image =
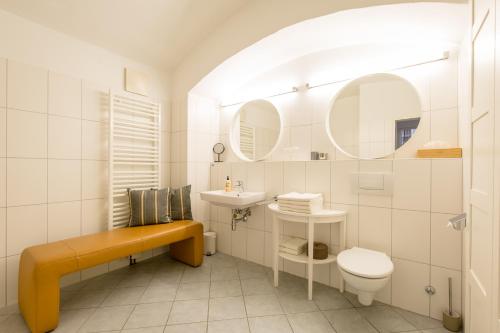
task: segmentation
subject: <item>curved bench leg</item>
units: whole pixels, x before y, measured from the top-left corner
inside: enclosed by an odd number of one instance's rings
[[[182,262],[192,266],[196,267],[201,265],[203,261],[203,235],[201,232],[200,234],[188,239],[178,242],[169,245],[171,256],[175,259]]]
[[[29,256],[23,253],[20,261],[19,276],[18,299],[20,310],[26,322],[32,333],[43,333],[51,331],[57,327],[59,320],[59,299],[60,295],[59,276],[55,274],[41,276],[37,271],[34,263]]]

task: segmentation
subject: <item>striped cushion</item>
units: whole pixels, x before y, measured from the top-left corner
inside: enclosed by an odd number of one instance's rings
[[[192,220],[191,203],[190,199],[191,185],[188,185],[178,189],[172,189],[171,194],[171,216],[173,220]]]
[[[155,224],[168,223],[172,221],[170,214],[170,191],[169,187],[164,189],[138,190],[129,190],[130,218],[129,227]]]

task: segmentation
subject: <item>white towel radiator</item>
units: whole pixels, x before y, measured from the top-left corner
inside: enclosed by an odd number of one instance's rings
[[[140,189],[159,188],[161,183],[161,111],[160,104],[152,102],[114,94],[110,94],[109,150],[109,178],[108,230],[128,226],[130,210],[127,189]]]

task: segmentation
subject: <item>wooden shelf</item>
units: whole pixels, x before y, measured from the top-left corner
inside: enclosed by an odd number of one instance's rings
[[[284,259],[295,262],[307,264],[309,259],[308,260],[308,256],[304,253],[299,255],[295,255],[282,252],[279,252],[279,256]],[[318,259],[313,259],[313,264],[328,264],[336,261],[337,257],[336,255],[330,254],[329,253],[328,258],[320,260]]]
[[[417,150],[417,157],[420,158],[461,158],[462,156],[462,148],[447,148],[443,149],[421,149]]]

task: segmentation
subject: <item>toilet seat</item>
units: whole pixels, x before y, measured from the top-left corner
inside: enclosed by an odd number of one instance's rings
[[[354,247],[350,249],[342,251],[337,258],[337,263],[340,268],[349,273],[361,277],[371,279],[375,279],[388,277],[394,271],[394,265],[388,256],[384,253],[362,248]]]

